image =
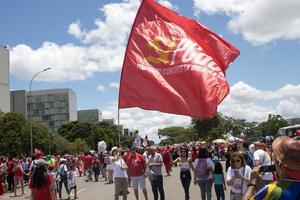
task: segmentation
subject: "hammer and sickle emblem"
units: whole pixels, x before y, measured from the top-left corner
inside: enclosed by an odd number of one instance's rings
[[[176,44],[176,39],[174,36],[169,44],[165,44],[169,42],[168,41],[160,36],[156,36],[154,39],[149,41],[148,43],[148,47],[152,49],[154,49],[158,56],[150,56],[146,57],[146,59],[149,63],[156,64],[167,64],[169,61],[168,56],[174,51],[171,51],[175,48]]]

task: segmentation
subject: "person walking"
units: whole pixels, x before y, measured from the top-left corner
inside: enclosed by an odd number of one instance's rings
[[[194,184],[196,184],[197,183],[200,189],[201,195],[202,200],[211,200],[211,192],[213,181],[213,167],[214,165],[211,159],[209,158],[207,149],[205,148],[200,148],[199,150],[198,157],[194,162],[194,166],[195,170],[194,171]]]
[[[68,172],[66,164],[66,159],[62,158],[60,158],[58,171],[59,177],[58,181],[59,185],[58,189],[59,193],[59,197],[61,200],[62,196],[62,186],[64,185],[66,191],[68,196],[68,199],[70,199],[70,193],[68,185],[68,179],[67,172]]]
[[[15,160],[15,163],[13,167],[12,171],[14,174],[14,197],[17,197],[17,185],[20,184],[22,193],[20,194],[23,195],[24,195],[24,182],[23,175],[27,175],[23,170],[21,163],[21,160]]]
[[[70,166],[70,170],[68,172],[68,185],[70,193],[71,195],[71,191],[74,190],[74,199],[75,199],[79,198],[77,196],[77,188],[76,175],[77,177],[75,170],[75,166],[71,165],[73,166]]]
[[[128,168],[131,173],[131,179],[132,185],[136,199],[137,200],[139,200],[138,187],[140,186],[141,190],[142,189],[145,199],[146,200],[148,200],[148,196],[146,186],[146,178],[145,174],[146,168],[146,162],[141,154],[137,153],[136,151],[136,147],[132,147],[131,149],[130,156],[127,160],[128,164]]]
[[[56,200],[56,197],[54,191],[54,187],[53,180],[51,176],[47,171],[48,164],[45,160],[41,159],[38,159],[35,163],[35,168],[32,175],[32,179],[30,180],[29,187],[31,191],[32,200]]]
[[[156,147],[153,146],[149,148],[148,166],[149,170],[149,180],[151,181],[151,185],[154,198],[154,200],[158,200],[158,191],[160,195],[160,200],[165,200],[165,195],[163,185],[163,178],[162,173],[163,159],[161,154],[156,152]]]
[[[92,166],[94,176],[95,180],[95,182],[98,182],[100,173],[100,161],[97,154],[94,155],[94,160]]]
[[[240,200],[247,187],[247,185],[249,181],[251,172],[251,168],[247,165],[245,163],[244,158],[241,153],[237,152],[236,152],[232,154],[231,159],[231,166],[228,168],[226,180],[227,185],[231,187],[230,194],[230,199],[233,200]]]
[[[123,198],[123,200],[127,200],[127,193],[128,185],[127,176],[126,169],[127,171],[127,166],[120,154],[120,149],[119,151],[118,147],[113,147],[111,151],[112,158],[111,156],[110,161],[111,167],[113,171],[113,172],[115,188],[115,200],[118,200],[119,198],[120,193],[122,194]]]
[[[8,189],[9,193],[10,191],[14,191],[14,172],[12,170],[14,166],[14,164],[13,157],[9,157],[7,162],[6,165],[7,179]]]
[[[254,142],[255,150],[253,154],[253,161],[254,166],[265,166],[272,165],[271,157],[265,150],[266,145],[264,143],[258,142]],[[273,176],[272,172],[265,172],[262,176],[262,181],[257,184],[256,190],[258,191],[264,187],[264,186],[273,182]]]
[[[220,162],[216,162],[214,166],[214,187],[217,199],[218,200],[225,200],[225,195],[224,190],[226,190],[226,186],[225,181],[223,170],[222,164]]]
[[[189,152],[188,148],[185,148],[185,147],[181,149],[180,155],[177,159],[173,161],[174,164],[178,164],[180,168],[180,177],[181,183],[183,187],[185,195],[185,200],[189,200],[190,199],[189,190],[191,179],[192,179],[191,174],[191,170],[194,171],[194,168],[193,163],[191,158],[188,158],[188,152]]]
[[[90,152],[89,152],[87,156],[85,158],[85,163],[84,161],[85,167],[85,171],[87,174],[86,181],[89,182],[87,181],[91,181],[93,180],[92,177],[93,172],[92,169],[93,158]]]
[[[172,162],[171,157],[172,159],[171,155],[173,152],[173,148],[170,148],[168,145],[167,147],[162,149],[163,160],[163,164],[164,164],[167,175],[167,176],[171,176],[171,174],[170,174],[172,170]]]

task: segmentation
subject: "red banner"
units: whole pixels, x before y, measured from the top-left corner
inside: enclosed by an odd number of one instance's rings
[[[229,87],[225,77],[225,72],[229,64],[239,55],[239,51],[233,46],[219,36],[195,21],[179,15],[175,12],[159,4],[152,0],[144,0],[140,7],[133,25],[125,55],[121,77],[119,101],[119,108],[139,107],[148,110],[157,110],[162,112],[186,115],[198,118],[209,118],[214,116],[217,111],[217,107],[229,92]]]

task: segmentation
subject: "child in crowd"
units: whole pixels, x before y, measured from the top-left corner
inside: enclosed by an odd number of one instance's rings
[[[68,181],[70,194],[73,189],[74,189],[74,199],[75,199],[79,198],[77,196],[77,190],[76,175],[75,168],[72,164],[70,167],[70,171],[68,173]]]
[[[215,191],[217,198],[217,200],[225,200],[225,197],[224,190],[226,190],[225,180],[223,170],[223,168],[220,162],[216,162],[214,168],[214,183]]]
[[[48,168],[49,170],[49,172],[52,178],[53,178],[54,184],[54,191],[55,197],[57,200],[58,185],[58,175],[56,171],[55,170],[55,166],[54,164],[50,164]]]

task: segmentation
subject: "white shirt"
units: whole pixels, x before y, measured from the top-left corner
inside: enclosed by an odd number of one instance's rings
[[[234,177],[235,173],[237,173],[237,172],[242,176],[248,179],[250,179],[251,171],[252,171],[250,167],[247,165],[244,167],[242,167],[238,169],[233,169],[230,167],[228,168],[227,177],[226,175],[226,180],[228,181]],[[233,185],[231,187],[231,191],[235,193],[241,193],[241,189],[242,187],[244,193],[247,188],[247,182],[245,181],[243,181],[243,186],[242,184],[242,180],[238,178],[235,178],[233,181]]]
[[[76,180],[75,176],[76,178],[76,172],[74,171],[69,171],[68,174],[68,183],[69,189],[73,187],[77,186]]]
[[[127,174],[125,169],[121,169],[121,165],[122,166],[126,165],[123,159],[121,157],[120,159],[115,161],[111,161],[111,169],[113,170],[113,174],[116,179],[116,177],[121,178],[127,178]]]
[[[148,160],[148,155],[146,151],[143,153],[143,157],[147,164]]]
[[[259,161],[260,165],[265,166],[270,165],[272,164],[270,156],[268,153],[261,149],[259,149],[255,151],[253,155],[253,161],[255,166],[255,161]],[[271,172],[265,172],[263,176],[262,177],[263,180],[273,180],[273,176]]]

